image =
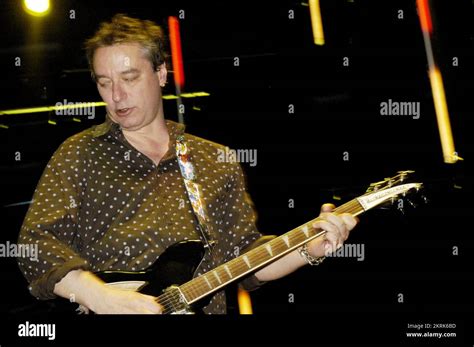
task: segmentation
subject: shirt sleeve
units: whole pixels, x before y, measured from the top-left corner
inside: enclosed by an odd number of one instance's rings
[[[33,257],[21,257],[17,258],[20,269],[29,283],[29,290],[31,294],[39,299],[51,299],[57,297],[53,292],[55,284],[61,280],[68,272],[77,269],[89,270],[89,263],[78,255],[77,244],[78,214],[81,203],[79,177],[81,173],[80,165],[83,160],[79,159],[78,145],[68,139],[54,154],[45,169],[37,186],[30,206],[20,231],[18,243],[37,251],[29,253],[37,255]]]
[[[228,250],[225,261],[228,261],[235,257],[248,251],[269,240],[268,238],[263,236],[257,229],[256,223],[257,219],[257,214],[250,196],[246,188],[245,176],[240,165],[236,163],[233,166],[233,174],[228,186],[227,198],[225,203],[227,207],[224,219],[228,229],[227,231],[232,239],[229,244],[233,245],[232,249]],[[253,274],[244,278],[239,284],[244,289],[250,291],[259,288],[264,282],[259,281],[256,276]]]

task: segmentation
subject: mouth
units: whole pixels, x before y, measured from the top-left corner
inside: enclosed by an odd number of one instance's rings
[[[126,108],[116,109],[115,113],[120,117],[124,117],[129,115],[134,109],[134,107],[129,107],[131,108]]]

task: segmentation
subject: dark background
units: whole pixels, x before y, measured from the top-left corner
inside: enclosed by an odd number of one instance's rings
[[[330,328],[353,329],[362,318],[369,320],[353,335],[330,333],[335,339],[371,339],[372,334],[380,333],[387,341],[402,341],[408,323],[439,321],[458,322],[458,341],[472,342],[468,328],[472,322],[461,320],[474,312],[472,259],[473,255],[472,217],[473,205],[468,198],[472,193],[472,104],[473,86],[474,6],[472,0],[431,1],[435,31],[433,46],[444,82],[456,149],[464,161],[453,164],[444,164],[427,70],[427,61],[415,1],[321,0],[326,46],[313,45],[308,5],[301,1],[256,2],[194,1],[67,1],[53,2],[51,14],[43,18],[33,18],[23,11],[20,2],[8,1],[0,3],[0,63],[1,69],[0,110],[53,105],[66,99],[72,102],[101,100],[91,79],[82,47],[83,40],[92,35],[100,22],[119,12],[158,22],[167,30],[166,18],[184,9],[185,18],[180,21],[187,92],[206,91],[210,96],[183,100],[186,108],[185,119],[188,132],[237,149],[254,149],[258,150],[257,165],[243,164],[250,192],[259,215],[259,228],[265,234],[281,234],[315,217],[324,201],[339,204],[363,193],[369,184],[393,175],[399,170],[415,170],[418,181],[424,182],[429,203],[401,212],[386,209],[370,211],[365,215],[347,243],[365,244],[365,260],[360,262],[353,258],[331,258],[319,267],[308,267],[252,293],[254,313],[275,313],[264,319],[275,323],[290,316],[297,320],[307,313]],[[70,117],[46,113],[0,116],[0,141],[0,184],[1,242],[15,242],[27,208],[37,182],[52,153],[67,137],[104,120],[104,109],[98,106],[95,119],[76,122]],[[4,314],[33,301],[14,259],[0,259],[2,295],[0,307]],[[388,100],[421,102],[421,117],[416,120],[408,116],[381,116],[380,103]],[[165,101],[165,117],[176,121],[176,100]],[[235,288],[229,290],[229,310],[236,315]],[[175,93],[171,74],[164,94]],[[398,320],[385,326],[381,317]],[[22,57],[22,67],[15,67],[15,57]],[[343,66],[343,57],[350,57],[350,66]],[[452,66],[453,57],[458,57],[460,66]],[[404,294],[404,303],[397,302],[399,293]],[[21,152],[21,161],[15,161],[15,152]],[[459,255],[453,255],[453,246],[459,247]],[[247,322],[252,326],[261,324],[261,320]],[[239,57],[240,66],[234,66],[234,57]],[[344,151],[349,153],[349,161],[343,160]],[[294,113],[287,112],[290,104],[294,105]],[[289,199],[293,199],[295,207],[289,208]],[[371,324],[379,324],[379,330],[370,328]],[[70,18],[70,10],[75,10],[75,19]],[[289,10],[294,11],[294,19],[289,18]]]

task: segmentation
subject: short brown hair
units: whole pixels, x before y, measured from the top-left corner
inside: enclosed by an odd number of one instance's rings
[[[167,61],[169,57],[165,45],[165,36],[162,28],[155,23],[149,20],[145,20],[129,17],[123,14],[117,14],[108,22],[103,22],[94,35],[85,42],[85,46],[86,54],[92,76],[95,80],[95,75],[93,67],[93,59],[95,51],[101,47],[105,47],[123,43],[137,43],[141,45],[145,51],[146,57],[151,63],[154,70],[158,70],[158,67]]]

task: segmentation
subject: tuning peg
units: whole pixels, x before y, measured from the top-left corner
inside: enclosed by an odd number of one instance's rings
[[[385,181],[378,181],[380,182],[371,183],[368,188],[366,192],[373,192],[378,191],[380,186],[383,184],[384,184]]]
[[[404,171],[399,171],[397,172],[400,178],[400,181],[403,182],[407,176],[415,172],[412,170],[406,170]]]
[[[405,176],[411,174],[415,172],[414,170],[404,170],[396,172],[400,175],[404,175]]]

